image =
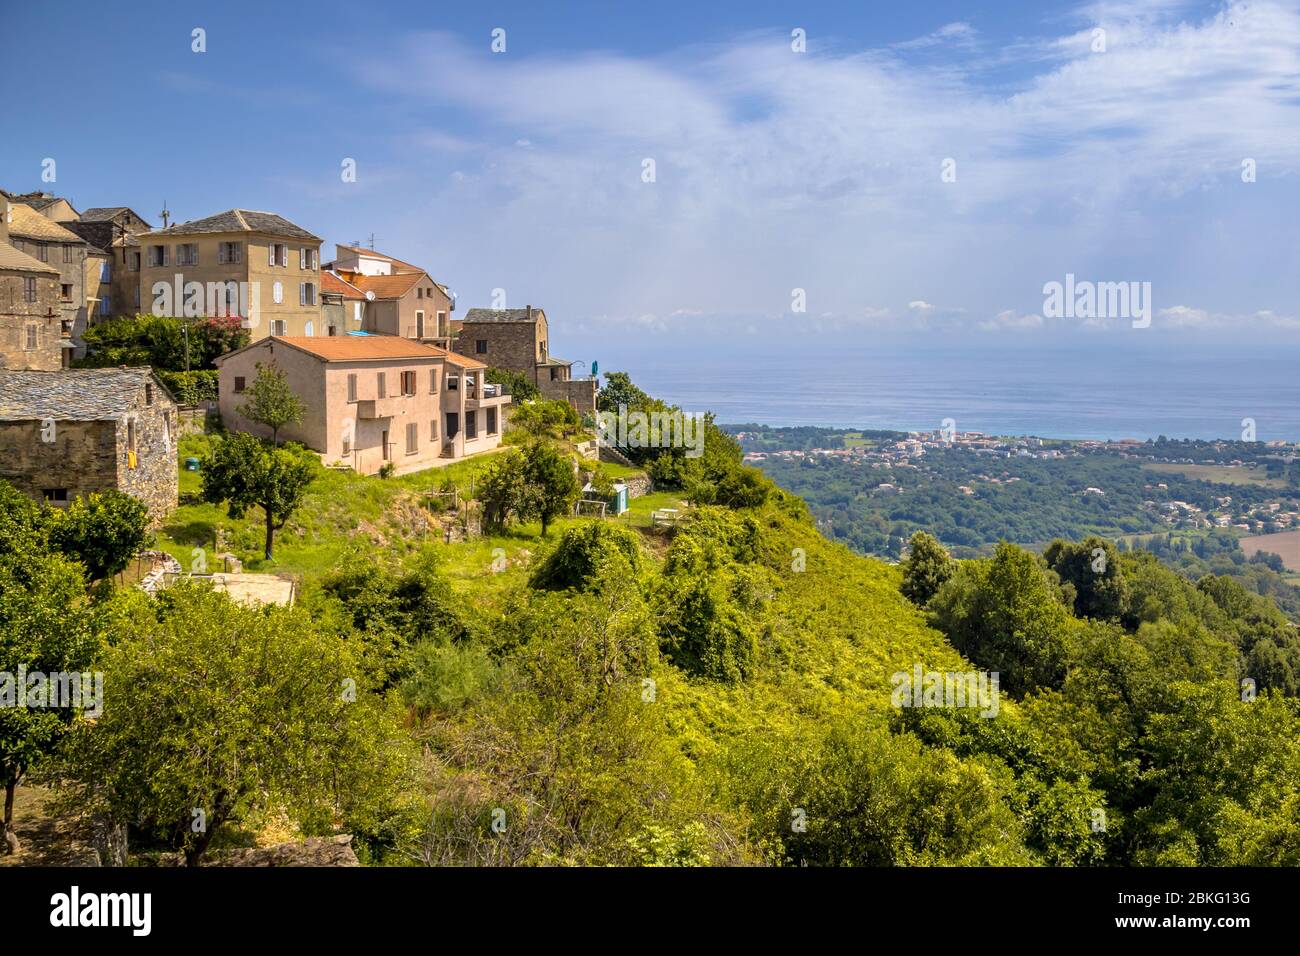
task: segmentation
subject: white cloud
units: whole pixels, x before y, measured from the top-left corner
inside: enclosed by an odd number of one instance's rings
[[[1247,312],[1285,301],[1287,278],[1248,282],[1212,272],[1227,245],[1244,259],[1284,260],[1289,251],[1257,227],[1258,206],[1296,201],[1300,156],[1300,19],[1294,3],[1264,1],[1196,20],[1172,4],[1108,4],[1080,9],[1059,34],[1018,41],[1001,50],[967,24],[951,24],[902,48],[792,55],[785,34],[745,37],[733,43],[683,48],[665,56],[489,54],[438,32],[411,37],[399,55],[361,64],[359,77],[480,146],[457,154],[457,181],[413,163],[408,191],[422,189],[455,236],[427,253],[434,269],[454,267],[468,307],[478,303],[503,273],[556,316],[782,315],[792,287],[804,288],[819,312],[862,318],[871,302],[909,302],[909,311],[941,312],[908,292],[922,286],[940,301],[961,303],[970,327],[1027,328],[1042,286],[1025,275],[1114,274],[1117,266],[1161,278],[1161,298],[1222,297],[1211,307]],[[1261,181],[1246,187],[1238,178],[1243,155],[1257,159]],[[1090,52],[1091,29],[1099,23],[1107,30],[1107,52]],[[955,158],[957,182],[941,182],[940,163]],[[1209,213],[1217,224],[1210,240],[1196,227]],[[645,158],[655,159],[655,182],[641,180]],[[493,143],[528,143],[527,148],[495,149]]]

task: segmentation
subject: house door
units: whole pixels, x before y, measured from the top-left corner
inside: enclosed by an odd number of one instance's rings
[[[387,462],[390,458],[389,441],[389,431],[386,429],[382,431],[381,437],[382,459]]]
[[[459,418],[458,413],[447,413],[446,418],[446,438],[450,440],[455,438],[459,430]]]
[[[424,311],[416,311],[416,335],[417,339],[423,339],[425,335]]]

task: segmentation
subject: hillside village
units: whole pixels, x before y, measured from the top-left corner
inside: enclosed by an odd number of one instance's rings
[[[550,352],[551,327],[544,308],[471,308],[460,313],[450,288],[422,266],[358,244],[337,244],[329,261],[322,261],[322,238],[277,213],[236,208],[176,224],[165,210],[157,226],[126,206],[76,208],[71,199],[42,192],[0,192],[0,476],[36,500],[58,507],[93,493],[117,488],[146,503],[152,527],[159,527],[178,504],[181,438],[217,421],[226,430],[268,438],[273,430],[240,414],[262,367],[273,366],[306,411],[275,436],[315,451],[326,468],[350,468],[360,475],[400,475],[440,468],[497,450],[510,421],[514,390],[567,404],[579,418],[595,413],[598,384],[595,374],[575,377],[572,362]],[[96,347],[112,320],[144,315],[181,317],[185,336],[185,368],[95,367]],[[239,346],[211,356],[211,368],[190,368],[191,337],[202,322]]]

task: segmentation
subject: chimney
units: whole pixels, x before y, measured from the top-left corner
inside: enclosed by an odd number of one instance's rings
[[[531,321],[533,316],[532,314],[533,312],[531,304],[525,306],[526,320]]]

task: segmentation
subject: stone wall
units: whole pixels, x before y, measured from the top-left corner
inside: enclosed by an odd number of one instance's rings
[[[539,385],[537,371],[537,322],[463,322],[459,336],[454,343],[454,351],[483,362],[492,367],[510,370],[524,374],[530,382]],[[487,353],[477,352],[477,343],[481,340],[487,343]]]
[[[36,500],[44,500],[46,490],[63,489],[68,500],[115,488],[141,499],[149,508],[152,527],[156,527],[178,504],[178,468],[175,447],[175,405],[157,398],[159,391],[155,385],[155,401],[152,407],[139,406],[130,413],[136,417],[137,466],[130,469],[127,456],[128,426],[120,420],[80,421],[55,420],[51,431],[38,420],[0,422],[0,475]]]
[[[543,378],[539,385],[543,397],[547,399],[565,401],[572,405],[580,414],[594,416],[596,409],[597,381],[593,378],[558,381],[553,381]]]
[[[15,369],[56,370],[62,367],[62,344],[59,280],[55,273],[38,273],[4,270],[0,274],[0,367]],[[29,304],[25,299],[24,278],[36,277],[37,301]],[[27,350],[27,327],[33,324],[37,326],[37,349]]]

